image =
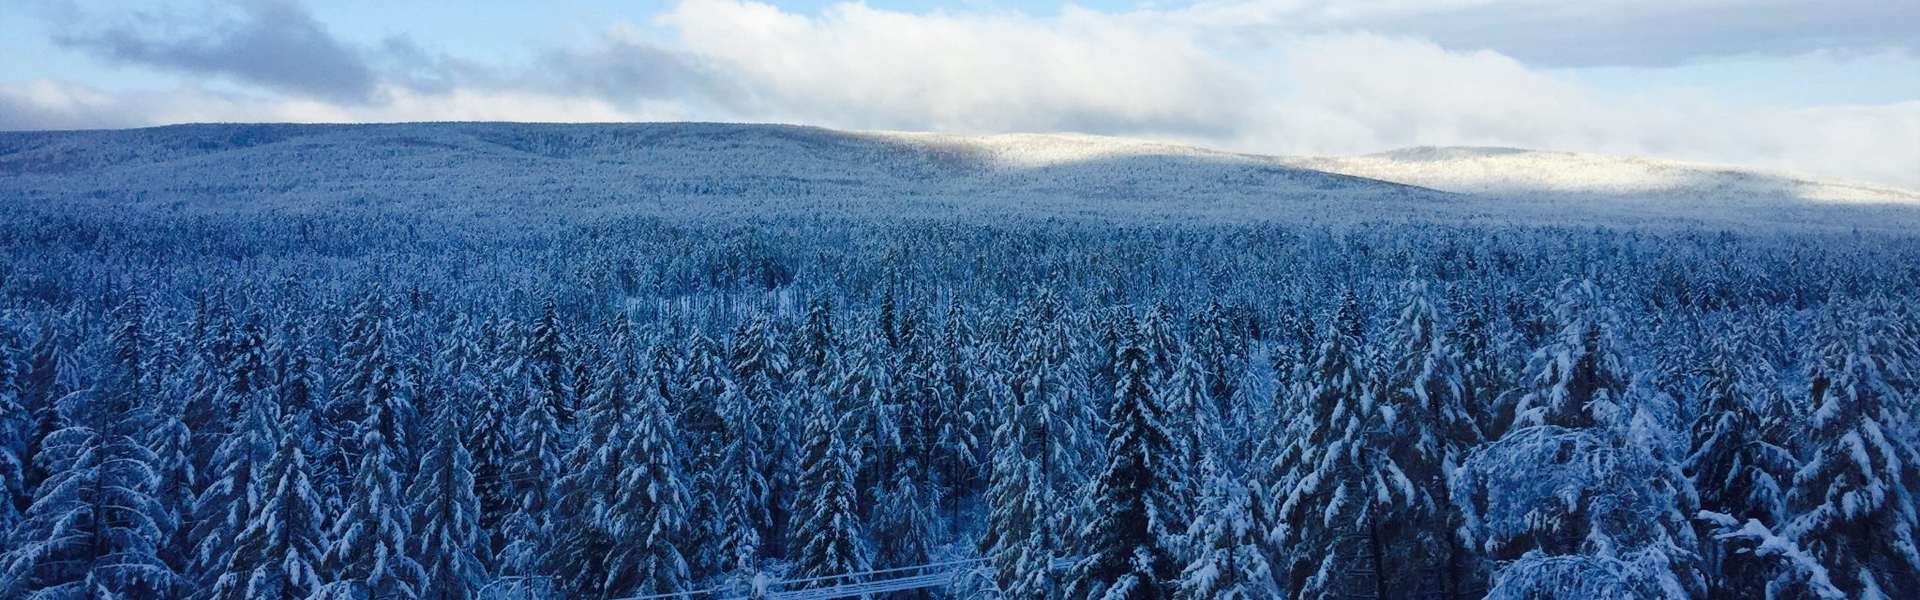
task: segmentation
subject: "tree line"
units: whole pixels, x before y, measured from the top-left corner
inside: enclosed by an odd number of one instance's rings
[[[979,557],[989,566],[953,589],[902,593],[900,597],[1085,598],[1891,598],[1919,583],[1920,343],[1910,246],[1589,231],[1391,227],[1372,233],[1277,229],[1002,228],[888,223],[706,229],[619,221],[488,243],[376,223],[361,238],[278,248],[217,220],[91,225],[50,217],[11,226],[0,240],[17,259],[0,276],[0,591],[17,598],[474,598],[506,588],[570,598],[613,598],[719,588],[747,593],[767,577],[836,585],[863,571]],[[613,234],[622,227],[661,235],[642,242]]]

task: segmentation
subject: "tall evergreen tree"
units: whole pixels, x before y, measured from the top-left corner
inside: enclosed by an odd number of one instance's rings
[[[306,436],[296,431],[297,419],[285,419],[282,425],[282,433],[271,460],[260,473],[258,505],[246,527],[233,541],[228,563],[208,592],[209,600],[304,600],[325,583],[325,532],[323,524],[322,501],[311,482],[302,446]]]
[[[1365,447],[1359,450],[1361,475],[1371,493],[1358,498],[1376,505],[1368,531],[1378,551],[1394,558],[1395,565],[1378,576],[1388,596],[1404,598],[1424,597],[1454,598],[1473,583],[1465,548],[1453,533],[1459,527],[1449,504],[1448,476],[1481,440],[1477,422],[1465,404],[1463,375],[1456,354],[1438,328],[1438,316],[1421,285],[1414,285],[1396,323],[1379,407],[1367,417]]]
[[[150,342],[144,330],[145,304],[138,297],[118,307],[111,316],[115,329],[108,341],[102,374],[90,391],[63,397],[57,407],[63,427],[45,439],[35,459],[48,477],[38,488],[24,519],[7,535],[6,550],[0,556],[0,595],[10,598],[49,600],[75,598],[139,600],[170,597],[186,589],[183,580],[157,555],[172,523],[152,495],[156,480],[153,453],[139,439],[148,427],[146,360]]]
[[[512,421],[513,451],[504,474],[515,507],[501,526],[507,541],[498,562],[501,573],[521,576],[540,574],[539,563],[549,548],[554,489],[563,460],[564,434],[561,423],[565,412],[564,386],[545,379],[562,373],[558,364],[534,361],[524,365],[527,388],[517,396],[522,402]],[[553,340],[550,318],[543,317],[544,325],[536,325],[528,353],[547,352],[550,358],[559,356],[556,349],[537,350]],[[551,315],[551,305],[545,311]]]
[[[627,459],[624,454],[634,395],[645,386],[634,385],[628,345],[617,341],[607,360],[601,362],[580,411],[582,434],[565,458],[561,476],[556,485],[552,531],[555,541],[547,548],[546,566],[557,577],[559,586],[579,596],[619,596],[606,588],[612,582],[607,559],[623,543],[613,531],[611,508],[619,491],[619,480]],[[626,335],[623,324],[618,336]]]
[[[1608,307],[1598,288],[1590,281],[1564,285],[1554,313],[1559,325],[1547,344],[1533,354],[1523,379],[1528,390],[1518,401],[1512,421],[1514,428],[1543,424],[1572,428],[1584,428],[1624,421],[1628,412],[1626,392],[1630,380],[1617,348],[1618,315]]]
[[[679,459],[680,446],[671,414],[655,387],[642,389],[630,432],[621,451],[622,464],[617,489],[605,516],[611,533],[622,542],[607,559],[606,593],[613,596],[650,595],[686,592],[689,581],[689,565],[682,551],[690,512],[688,491]]]
[[[1810,367],[1812,416],[1808,455],[1793,480],[1788,503],[1794,515],[1785,527],[1785,534],[1812,553],[1831,572],[1835,585],[1852,597],[1867,599],[1894,598],[1920,588],[1920,502],[1916,502],[1916,486],[1920,486],[1920,455],[1913,440],[1900,437],[1897,429],[1912,411],[1889,381],[1899,341],[1873,317],[1843,321],[1829,313],[1821,324],[1817,350]]]
[[[0,539],[12,528],[31,499],[25,485],[26,464],[23,459],[26,455],[32,422],[29,414],[20,402],[19,381],[15,360],[16,350],[14,346],[15,338],[11,329],[0,323]]]
[[[1118,352],[1120,376],[1110,410],[1106,465],[1094,481],[1094,516],[1080,535],[1085,553],[1076,566],[1070,597],[1106,600],[1160,600],[1172,598],[1179,570],[1169,538],[1175,533],[1167,519],[1179,513],[1172,483],[1176,455],[1173,439],[1165,427],[1166,416],[1151,385],[1155,360],[1150,349],[1152,329],[1144,322],[1136,325]]]
[[[233,561],[234,543],[253,520],[262,491],[259,477],[272,458],[279,434],[274,427],[275,416],[264,400],[257,397],[242,409],[242,420],[214,454],[214,479],[194,502],[190,540],[195,542],[189,574],[193,582],[203,590],[210,588],[224,573],[227,566]]]
[[[562,337],[562,325],[559,320],[555,303],[550,299],[543,304],[540,316],[531,324],[526,336],[521,368],[528,381],[529,391],[534,402],[552,413],[557,427],[570,429],[575,406],[570,379],[571,370],[567,358],[568,347]]]
[[[355,353],[346,357],[354,366],[351,390],[359,391],[357,414],[363,415],[356,428],[358,460],[343,512],[334,523],[327,560],[336,577],[315,595],[324,599],[411,600],[419,597],[424,573],[408,549],[412,530],[401,491],[405,478],[403,416],[409,412],[403,392],[407,389],[399,366],[389,354],[390,323],[383,314],[375,314],[359,342],[348,351]]]
[[[1067,523],[1061,507],[1069,503],[1077,483],[1075,479],[1086,425],[1079,393],[1083,388],[1071,363],[1071,351],[1059,326],[1058,305],[1050,293],[1043,293],[1009,331],[1013,357],[1004,374],[991,384],[1001,409],[992,439],[993,452],[987,501],[989,507],[988,526],[980,546],[992,565],[994,583],[1002,596],[1011,600],[1059,600],[1066,589],[1054,569],[1055,560],[1066,557]]]
[[[476,494],[471,457],[463,443],[457,403],[449,402],[438,414],[431,439],[433,444],[423,457],[413,483],[407,488],[407,497],[411,499],[411,520],[414,530],[409,546],[410,553],[421,566],[423,574],[419,597],[423,600],[470,600],[487,575],[480,555],[486,551],[479,526],[479,500]]]
[[[1358,299],[1349,291],[1321,340],[1309,385],[1304,388],[1285,450],[1266,459],[1273,477],[1271,501],[1276,505],[1271,537],[1288,558],[1282,582],[1295,598],[1383,596],[1385,591],[1375,525],[1379,516],[1375,498],[1392,498],[1407,487],[1394,487],[1387,481],[1373,479],[1363,463],[1379,460],[1378,448],[1369,448],[1366,428],[1379,402],[1362,341]]]
[[[822,587],[858,581],[834,576],[865,571],[870,565],[865,541],[860,529],[860,515],[855,484],[858,457],[845,436],[854,425],[849,418],[839,413],[824,396],[816,396],[807,428],[806,441],[801,457],[801,503],[796,512],[796,539],[802,542],[795,557],[797,577],[811,580],[806,587]]]
[[[463,439],[471,457],[478,503],[477,518],[481,533],[482,561],[491,569],[508,542],[505,525],[516,511],[517,499],[513,496],[510,475],[511,459],[516,449],[512,436],[512,421],[506,409],[513,389],[495,377],[487,382],[482,393],[475,397],[464,424]]]
[[[777,338],[772,322],[765,315],[756,315],[743,322],[727,337],[725,363],[732,384],[748,410],[764,423],[800,423],[806,415],[792,412],[784,401],[785,383],[789,368],[789,360]],[[793,427],[763,427],[750,440],[760,446],[753,452],[741,456],[756,457],[766,489],[759,501],[764,507],[767,519],[759,533],[764,542],[762,551],[779,558],[789,544],[786,534],[792,519],[788,509],[795,503],[796,483],[792,469],[796,458],[790,454],[796,434]]]
[[[1176,596],[1181,600],[1266,600],[1283,597],[1271,559],[1272,554],[1260,525],[1268,520],[1251,487],[1241,478],[1217,467],[1214,459],[1210,456],[1202,462],[1203,496],[1188,534],[1194,558],[1182,571]]]
[[[1796,466],[1792,451],[1767,438],[1762,407],[1775,402],[1774,376],[1762,361],[1744,358],[1756,355],[1749,346],[1724,336],[1713,340],[1700,374],[1704,380],[1698,392],[1701,408],[1691,427],[1692,452],[1683,464],[1699,494],[1701,510],[1757,521],[1768,527],[1779,527],[1784,512],[1786,487]],[[1709,599],[1763,597],[1767,564],[1754,554],[1732,551],[1731,542],[1707,542],[1704,549]],[[1697,521],[1702,540],[1710,540],[1713,527],[1707,521]]]
[[[30,498],[35,495],[41,483],[52,475],[43,468],[54,461],[39,458],[48,437],[63,427],[58,405],[62,397],[71,391],[61,384],[62,346],[58,329],[51,323],[42,323],[39,328],[39,335],[25,350],[25,358],[18,363],[18,401],[26,421],[23,448],[20,459],[23,464],[22,492]]]

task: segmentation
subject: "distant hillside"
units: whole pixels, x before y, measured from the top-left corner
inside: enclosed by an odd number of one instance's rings
[[[675,218],[725,219],[796,214],[856,217],[1057,217],[1131,221],[1252,220],[1335,223],[1386,220],[1488,220],[1574,224],[1752,226],[1908,228],[1920,223],[1920,194],[1886,188],[1814,182],[1765,173],[1636,159],[1478,149],[1419,149],[1352,158],[1288,158],[1226,153],[1179,145],[1079,135],[962,136],[931,134],[842,132],[810,127],[689,123],[564,125],[556,124],[438,123],[362,125],[189,125],[134,130],[0,133],[0,202],[20,202],[50,210],[99,208],[188,212],[438,211],[461,217],[522,219],[534,215],[644,214]]]

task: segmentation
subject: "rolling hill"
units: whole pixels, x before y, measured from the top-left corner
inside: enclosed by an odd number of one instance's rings
[[[1135,221],[1250,220],[1323,223],[1420,220],[1671,227],[1760,227],[1909,230],[1920,223],[1920,193],[1886,187],[1828,182],[1745,169],[1634,158],[1473,148],[1419,148],[1355,158],[1277,157],[1219,152],[1181,145],[1092,136],[1037,134],[982,136],[838,131],[799,126],[690,123],[569,125],[489,123],[361,125],[217,124],[102,131],[0,133],[0,201],[41,210],[310,213],[346,210],[438,211],[449,215],[522,220],[538,215],[655,215],[672,218],[721,219],[788,215],[993,218],[1007,216]]]

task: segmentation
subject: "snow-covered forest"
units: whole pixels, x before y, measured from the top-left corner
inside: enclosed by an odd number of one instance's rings
[[[1338,598],[1896,598],[1920,587],[1920,242],[1895,236],[1734,234],[1480,225],[1140,225],[1028,220],[790,219],[720,223],[629,217],[546,219],[527,227],[478,226],[446,214],[342,210],[303,215],[188,213],[77,214],[20,210],[0,230],[0,597],[12,599],[615,598],[668,594],[720,598],[851,583],[876,570],[960,562],[953,584],[886,597],[1032,600]]]

